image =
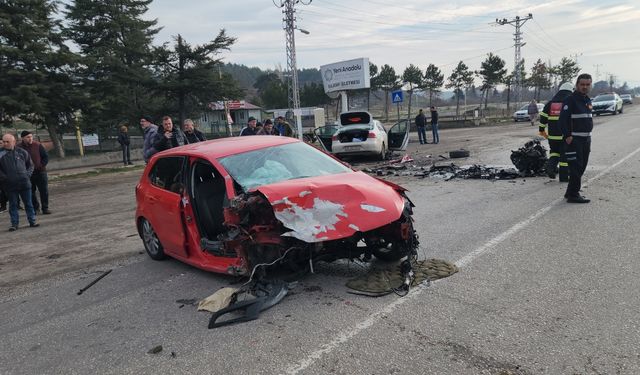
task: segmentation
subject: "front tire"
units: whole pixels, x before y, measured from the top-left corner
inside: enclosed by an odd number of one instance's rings
[[[141,232],[144,245],[145,249],[147,253],[152,259],[157,260],[163,260],[167,258],[162,245],[154,230],[149,221],[143,218],[140,223]]]

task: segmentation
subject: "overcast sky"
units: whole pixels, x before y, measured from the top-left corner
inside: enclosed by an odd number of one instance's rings
[[[606,73],[614,74],[619,85],[626,81],[632,86],[640,86],[640,0],[634,0],[515,0],[457,1],[421,0],[389,1],[385,0],[313,0],[310,5],[297,4],[297,27],[310,31],[309,35],[296,32],[298,68],[315,68],[328,63],[366,56],[376,65],[391,64],[399,75],[411,62],[424,70],[429,63],[437,64],[447,76],[458,61],[463,60],[472,70],[477,70],[488,52],[494,52],[506,60],[510,72],[514,68],[513,27],[509,25],[499,26],[492,24],[496,18],[512,18],[533,13],[533,18],[522,27],[526,44],[522,49],[528,71],[538,58],[556,63],[564,56],[576,58],[583,71],[603,79]],[[223,53],[224,61],[265,68],[286,67],[285,44],[281,10],[270,0],[154,0],[147,17],[156,18],[163,28],[157,38],[158,43],[170,40],[179,33],[190,43],[200,43],[213,39],[222,28],[238,39],[231,51]]]

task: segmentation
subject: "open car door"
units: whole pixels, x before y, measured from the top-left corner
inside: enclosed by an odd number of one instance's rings
[[[326,125],[328,126],[319,127],[314,129],[314,133],[324,151],[331,153],[332,151],[332,137],[335,133],[339,127],[338,125]]]
[[[406,150],[408,144],[409,138],[409,133],[410,125],[408,120],[401,120],[392,127],[388,132],[388,136],[389,150],[398,151],[402,151]]]

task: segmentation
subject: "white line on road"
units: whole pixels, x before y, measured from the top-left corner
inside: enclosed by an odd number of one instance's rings
[[[311,353],[303,359],[285,369],[286,374],[297,374],[306,369],[323,356],[332,352],[342,344],[348,341],[356,335],[372,326],[384,317],[390,314],[400,306],[414,299],[428,289],[426,285],[422,285],[415,289],[406,297],[397,299],[392,302],[379,311],[375,313],[365,320],[358,323],[352,328],[346,331],[340,333],[332,340]],[[472,251],[455,262],[459,267],[466,266],[477,258],[489,252],[499,244],[508,238],[526,227],[545,214],[564,199],[557,199],[524,220],[514,225],[507,230],[491,239],[483,245]],[[585,186],[590,183],[606,174],[635,155],[640,152],[640,147],[626,156],[588,180],[583,186]]]

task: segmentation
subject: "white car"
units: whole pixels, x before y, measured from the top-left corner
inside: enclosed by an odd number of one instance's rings
[[[530,121],[530,118],[528,112],[528,108],[529,104],[525,104],[525,105],[515,112],[514,111],[513,117],[514,121],[518,122],[519,121]],[[544,107],[544,104],[538,103],[537,102],[538,112],[541,113]]]
[[[345,112],[340,115],[340,121],[338,125],[330,125],[315,129],[315,134],[324,150],[337,156],[373,155],[381,160],[385,159],[389,150],[400,151],[406,150],[409,138],[409,131],[410,125],[408,120],[403,120],[397,123],[387,132],[381,122],[373,119],[370,113],[361,111],[357,112]]]

